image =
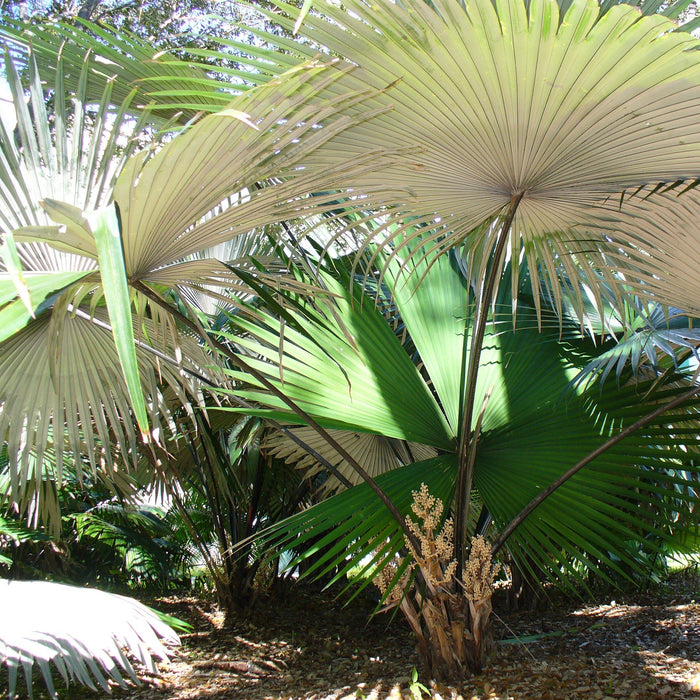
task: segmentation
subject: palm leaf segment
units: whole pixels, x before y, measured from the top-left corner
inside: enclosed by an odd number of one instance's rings
[[[696,269],[697,251],[700,244],[700,192],[696,189],[698,182],[694,181],[689,183],[673,183],[665,187],[651,186],[629,193],[627,198],[607,201],[596,214],[596,220],[584,229],[587,233],[599,237],[618,238],[621,231],[632,242],[642,262],[635,276],[642,281],[644,291],[663,303],[682,309],[687,313],[694,316],[700,315],[700,283]],[[578,227],[578,233],[583,234],[583,227]]]
[[[298,302],[296,313],[287,312],[284,326],[271,314],[262,328],[243,320],[238,325],[247,335],[235,340],[259,357],[257,367],[325,427],[382,434],[394,439],[421,442],[444,453],[439,457],[397,469],[377,478],[408,509],[407,492],[424,482],[447,502],[455,481],[457,432],[465,393],[464,374],[471,315],[469,289],[450,257],[429,257],[420,264],[391,262],[385,277],[431,384],[427,384],[371,300],[341,274],[338,280],[325,276],[323,282],[337,297],[337,314],[321,311],[322,304]],[[485,338],[477,389],[475,425],[481,420],[474,479],[478,494],[493,516],[497,527],[504,527],[538,491],[603,442],[606,434],[644,414],[654,402],[674,393],[671,387],[644,401],[645,386],[569,392],[574,374],[592,357],[576,343],[559,343],[560,321],[551,318],[540,335],[534,309],[519,308],[516,333],[512,317],[500,304]],[[640,550],[651,552],[680,528],[679,512],[690,514],[697,499],[695,450],[684,443],[696,414],[691,408],[628,439],[573,478],[540,507],[511,539],[511,548],[520,561],[525,553],[557,579],[566,571],[577,576],[582,569],[629,571],[645,567]],[[311,552],[330,546],[316,566],[347,570],[378,546],[380,551],[369,567],[383,564],[404,542],[395,522],[363,485],[337,495],[267,532],[266,544]],[[242,394],[271,408],[260,413],[291,422],[296,419],[265,392],[252,389]],[[250,379],[238,373],[235,378],[244,383]]]
[[[155,673],[154,656],[164,660],[168,658],[167,646],[180,644],[177,635],[151,610],[132,599],[97,590],[81,588],[48,582],[33,582],[0,580],[0,598],[3,610],[3,625],[0,631],[0,664],[7,667],[9,682],[9,697],[14,697],[19,673],[23,671],[28,697],[32,698],[32,668],[36,663],[52,697],[57,697],[51,674],[52,664],[66,682],[76,681],[96,691],[96,682],[104,691],[109,692],[108,678],[125,687],[122,671],[138,684],[136,673],[128,656],[135,658],[149,670]]]
[[[110,199],[118,175],[133,153],[147,121],[132,118],[133,90],[115,107],[111,81],[107,81],[98,102],[89,103],[87,95],[88,61],[82,64],[77,87],[65,101],[56,97],[53,111],[47,111],[34,53],[27,57],[29,69],[29,103],[24,102],[24,89],[11,57],[6,57],[7,78],[13,91],[17,125],[14,136],[3,123],[0,165],[0,218],[6,245],[15,229],[19,262],[23,265],[18,282],[9,269],[0,276],[0,374],[3,388],[0,392],[0,433],[7,444],[11,466],[10,493],[13,501],[23,507],[38,493],[35,515],[51,522],[58,506],[42,486],[45,477],[61,481],[64,449],[86,455],[91,465],[111,466],[112,454],[106,447],[115,438],[124,455],[135,450],[136,443],[129,395],[124,386],[107,316],[100,303],[96,245],[83,211],[104,206]],[[200,372],[211,361],[195,342],[184,337],[178,344],[155,315],[137,325],[138,357],[144,392],[152,398],[151,415],[154,431],[162,433],[170,421],[170,409],[161,387],[168,386],[185,406],[198,389],[185,372]],[[56,96],[65,96],[63,79],[66,68],[59,56],[52,87]],[[161,363],[161,358],[143,349],[153,343],[168,360],[184,350],[186,361]],[[25,287],[26,295],[18,295],[18,287]]]
[[[130,91],[121,101],[116,101],[111,80],[103,81],[101,94],[89,104],[87,94],[88,62],[78,62],[78,87],[67,94],[63,75],[71,70],[60,58],[51,78],[50,89],[56,96],[53,110],[47,110],[44,90],[34,53],[27,56],[29,101],[25,102],[25,89],[12,57],[6,53],[5,74],[12,92],[16,123],[14,134],[3,120],[0,124],[2,143],[0,162],[0,220],[3,236],[22,226],[38,234],[39,242],[18,245],[20,259],[36,286],[49,272],[88,271],[94,268],[95,247],[76,225],[59,238],[50,236],[50,226],[53,222],[42,204],[46,199],[57,200],[81,212],[101,208],[109,201],[116,178],[127,159],[135,150],[146,124],[132,117],[134,92]]]
[[[692,13],[688,13],[688,3],[684,0],[676,0],[670,3],[652,2],[645,2],[645,0],[631,0],[626,3],[639,9],[643,15],[649,15],[660,14],[679,22],[679,30],[688,32],[692,32],[700,26],[700,17]],[[616,5],[621,3],[616,0],[602,0],[600,9],[604,12]]]
[[[698,348],[700,344],[700,330],[695,319],[688,318],[680,309],[666,308],[658,303],[642,304],[638,299],[626,304],[620,309],[610,309],[602,325],[595,320],[591,327],[598,325],[598,335],[607,336],[603,352],[597,356],[580,372],[575,381],[584,382],[599,379],[602,383],[614,371],[618,384],[629,366],[635,378],[641,371],[642,376],[661,372],[672,366],[677,370],[683,364],[693,360],[698,361]]]
[[[319,0],[300,29],[311,43],[296,50],[310,57],[321,44],[359,67],[332,88],[348,85],[392,86],[376,99],[391,109],[366,124],[348,130],[311,156],[307,163],[319,172],[362,151],[380,147],[405,154],[386,167],[367,170],[350,184],[360,189],[381,183],[412,194],[412,198],[397,194],[392,201],[407,214],[424,218],[433,225],[437,216],[445,228],[433,244],[444,248],[470,235],[491,251],[498,227],[485,226],[508,207],[515,196],[522,195],[509,236],[513,259],[523,247],[534,283],[542,277],[559,300],[558,279],[562,273],[574,280],[582,275],[594,291],[602,277],[621,296],[627,283],[640,282],[639,266],[668,279],[684,261],[670,234],[660,242],[645,229],[628,231],[626,217],[615,216],[623,195],[647,185],[697,178],[700,138],[695,127],[700,103],[700,55],[696,39],[662,16],[643,16],[628,4],[610,7],[603,14],[595,0],[574,0],[563,15],[556,0],[538,0],[526,4],[518,0],[479,0],[365,4],[357,0],[339,5]],[[291,31],[297,11],[294,6],[276,3],[290,18],[269,15]],[[663,263],[648,257],[660,244],[665,244]],[[606,235],[590,227],[599,215],[606,223]],[[626,270],[624,281],[610,273],[611,266]],[[669,294],[663,298],[682,308],[687,304]]]
[[[330,429],[331,435],[363,468],[373,478],[393,469],[418,461],[427,460],[437,456],[437,449],[418,443],[401,441],[374,434]],[[317,460],[315,455],[320,455],[336,469],[349,484],[356,485],[361,483],[362,479],[338,453],[325,442],[311,427],[291,428],[292,433],[313,450],[314,456],[293,441],[284,433],[276,431],[267,436],[263,444],[264,450],[271,455],[284,459],[286,463],[292,464],[298,469],[305,471],[305,478],[312,479],[317,475],[325,473],[326,469]],[[344,486],[337,476],[326,474],[319,489],[319,493],[330,494]]]

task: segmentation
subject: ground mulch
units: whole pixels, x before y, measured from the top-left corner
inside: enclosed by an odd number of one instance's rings
[[[194,626],[168,664],[163,664],[161,677],[145,677],[141,689],[117,690],[116,696],[144,700],[265,699],[346,700],[364,698],[412,698],[411,683],[417,662],[412,638],[400,616],[380,615],[367,619],[373,603],[367,599],[344,605],[326,594],[298,588],[283,601],[261,601],[251,618],[237,620],[227,629],[213,604],[193,598],[162,598],[160,608],[187,620]],[[435,699],[558,700],[623,698],[645,700],[700,700],[700,580],[696,573],[679,583],[644,594],[636,593],[595,604],[556,602],[553,609],[543,612],[517,612],[499,615],[495,622],[498,651],[488,670],[460,685],[446,686],[426,683],[427,692],[414,686],[413,691]]]
[[[348,603],[320,591],[298,586],[281,599],[260,600],[252,615],[236,617],[228,627],[211,600],[177,596],[147,600],[150,605],[189,622],[193,630],[181,636],[181,647],[173,651],[170,661],[159,664],[159,676],[142,673],[140,687],[114,688],[111,697],[73,686],[59,690],[60,699],[71,700],[113,697],[117,700],[345,700],[390,698],[394,700],[429,698],[436,700],[606,700],[612,698],[647,700],[700,700],[700,576],[695,572],[646,593],[616,594],[616,600],[601,595],[594,605],[555,599],[546,611],[504,612],[495,598],[497,654],[485,672],[455,686],[436,685],[419,676],[423,690],[412,684],[414,670],[418,664],[411,635],[400,615],[382,614],[369,618],[375,603],[364,597]],[[37,684],[35,697],[47,697]]]

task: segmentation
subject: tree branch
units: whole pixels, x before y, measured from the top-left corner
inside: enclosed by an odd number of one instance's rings
[[[101,1],[102,0],[86,0],[81,6],[78,12],[78,17],[87,20],[91,20],[94,13]]]

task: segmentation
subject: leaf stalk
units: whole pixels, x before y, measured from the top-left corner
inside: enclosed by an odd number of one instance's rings
[[[500,265],[515,215],[524,193],[518,192],[512,196],[502,223],[498,230],[490,269],[485,281],[477,290],[475,305],[475,316],[471,334],[467,374],[465,378],[466,386],[466,394],[460,432],[458,471],[455,498],[455,541],[457,565],[456,580],[461,580],[466,558],[466,525],[469,513],[469,500],[471,491],[478,438],[478,430],[472,433],[471,428],[475,407],[476,384],[478,375],[487,318],[500,275]]]

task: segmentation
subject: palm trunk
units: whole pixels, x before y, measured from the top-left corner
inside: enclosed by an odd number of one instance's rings
[[[457,579],[452,523],[449,519],[443,523],[439,534],[436,530],[444,509],[443,503],[430,495],[424,483],[419,491],[415,492],[412,510],[422,522],[416,523],[407,518],[411,528],[420,542],[420,549],[416,550],[409,546],[413,561],[396,586],[389,591],[389,585],[398,574],[398,563],[383,569],[374,582],[387,597],[388,607],[399,606],[415,635],[423,674],[441,682],[459,682],[471,674],[481,672],[493,650],[490,620],[493,581],[499,570],[499,565],[493,566],[489,549],[482,537],[474,537],[464,576]]]

